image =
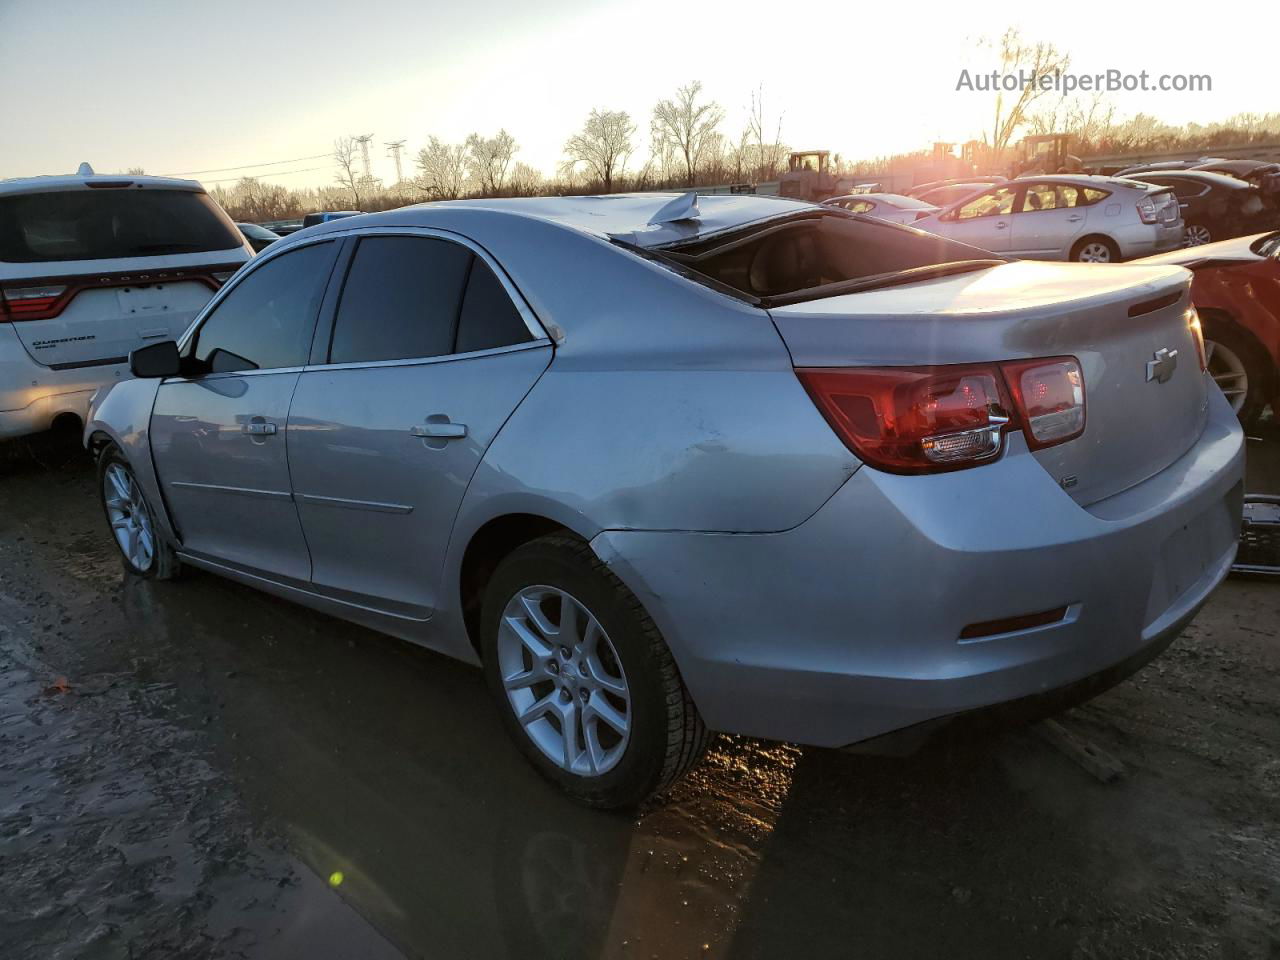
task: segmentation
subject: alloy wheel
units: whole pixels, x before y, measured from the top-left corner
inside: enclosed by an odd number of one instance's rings
[[[1112,261],[1111,249],[1105,244],[1095,241],[1086,244],[1082,247],[1078,256],[1078,262],[1095,263],[1107,263]]]
[[[1205,340],[1206,361],[1209,373],[1222,391],[1233,411],[1238,414],[1247,400],[1249,388],[1248,372],[1242,358],[1233,350],[1221,343],[1210,340]]]
[[[524,732],[546,757],[566,772],[589,777],[600,776],[616,766],[626,750],[632,727],[632,704],[627,679],[616,651],[601,623],[581,601],[559,588],[536,584],[518,591],[505,606],[499,625],[497,643],[498,667],[510,706]]]
[[[149,571],[155,556],[155,535],[150,513],[135,478],[127,467],[119,463],[112,463],[106,470],[103,477],[103,495],[111,530],[121,551],[129,563],[140,572]]]
[[[1184,230],[1183,247],[1189,247],[1201,245],[1211,242],[1211,234],[1207,227],[1200,224],[1187,225]]]

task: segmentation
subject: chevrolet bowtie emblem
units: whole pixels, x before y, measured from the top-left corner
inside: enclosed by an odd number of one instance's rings
[[[1146,379],[1149,383],[1153,379],[1159,383],[1165,383],[1172,377],[1177,365],[1178,351],[1162,348],[1154,353],[1153,359],[1146,362]]]

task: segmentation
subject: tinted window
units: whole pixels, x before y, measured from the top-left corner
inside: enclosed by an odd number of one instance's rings
[[[493,348],[526,342],[532,338],[523,319],[498,279],[485,262],[478,257],[473,258],[457,334],[456,352],[460,353]]]
[[[1079,201],[1079,205],[1084,206],[1092,205],[1109,196],[1109,192],[1095,188],[1085,187],[1080,190],[1081,197]]]
[[[330,359],[334,363],[375,361],[432,357],[452,353],[456,323],[471,253],[459,244],[433,238],[391,236],[362,238],[347,276],[335,324]]]
[[[1031,184],[1026,187],[1022,207],[1022,212],[1032,212],[1042,210],[1054,210],[1078,206],[1078,191],[1074,186],[1063,184]]]
[[[1172,187],[1176,195],[1181,198],[1194,198],[1206,193],[1209,185],[1196,181],[1170,178],[1152,182]]]
[[[217,371],[300,366],[307,362],[315,320],[333,259],[334,243],[326,242],[307,246],[280,255],[253,271],[234,287],[203,323],[197,335],[194,355],[201,361],[210,362],[210,356],[217,348],[233,356],[213,358],[213,368]]]
[[[207,195],[198,192],[121,187],[48,192],[0,197],[0,261],[27,262],[110,259],[241,249],[244,240]]]

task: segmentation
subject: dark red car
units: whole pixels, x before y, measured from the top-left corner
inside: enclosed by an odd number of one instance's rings
[[[1246,427],[1258,419],[1269,402],[1275,413],[1280,413],[1280,231],[1181,249],[1133,262],[1177,264],[1193,270],[1192,299],[1202,320],[1209,370]]]

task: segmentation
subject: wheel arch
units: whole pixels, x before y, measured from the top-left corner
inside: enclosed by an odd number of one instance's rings
[[[480,612],[485,592],[494,572],[503,559],[522,545],[545,536],[556,534],[574,537],[588,543],[591,537],[541,512],[508,512],[491,517],[474,530],[468,538],[460,557],[456,585],[459,615],[470,645],[477,658],[481,658],[480,629]]]

